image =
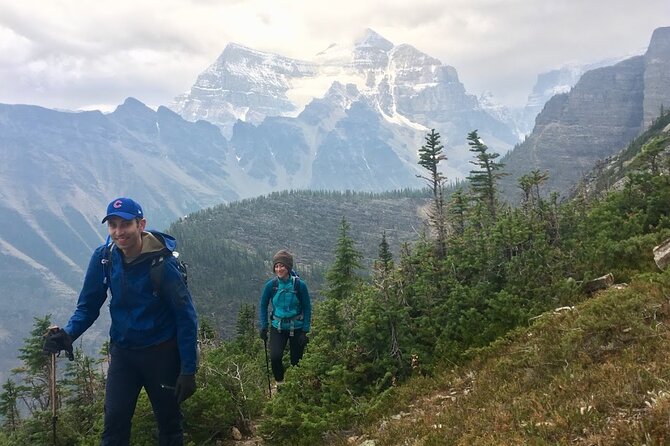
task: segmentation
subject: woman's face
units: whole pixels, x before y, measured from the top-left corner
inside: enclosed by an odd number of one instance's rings
[[[274,267],[274,271],[277,276],[281,279],[285,280],[289,275],[289,271],[286,266],[282,263],[276,263]]]

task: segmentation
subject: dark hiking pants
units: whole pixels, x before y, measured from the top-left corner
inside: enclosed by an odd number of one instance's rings
[[[284,351],[288,342],[290,351],[290,364],[296,366],[303,355],[305,346],[300,344],[299,339],[302,330],[298,329],[294,330],[293,337],[288,330],[283,330],[280,333],[276,328],[272,327],[270,333],[270,358],[273,375],[276,381],[280,382],[284,380],[284,368],[282,360]]]
[[[161,446],[183,446],[182,414],[174,392],[174,387],[180,371],[180,361],[176,341],[172,340],[147,349],[133,350],[124,349],[112,344],[110,348],[111,359],[107,376],[104,415],[104,427],[101,446],[126,446],[130,445],[131,422],[141,388],[144,387],[152,406],[154,415],[158,426],[159,438],[157,443]]]

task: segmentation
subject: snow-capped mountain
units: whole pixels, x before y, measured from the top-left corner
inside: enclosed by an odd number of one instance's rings
[[[189,92],[176,98],[172,108],[186,119],[193,121],[201,119],[214,123],[220,127],[225,136],[230,136],[233,124],[238,120],[258,124],[267,116],[279,116],[296,114],[298,105],[286,96],[294,80],[302,78],[312,78],[318,73],[314,64],[254,50],[231,42],[225,49],[219,58],[199,76]]]
[[[335,183],[324,183],[323,159],[358,159],[363,166],[370,156],[380,159],[380,154],[362,146],[360,132],[354,129],[362,123],[375,123],[368,131],[377,133],[369,136],[378,143],[375,147],[397,162],[398,177],[392,178],[385,174],[378,179],[369,168],[355,183],[356,188],[368,190],[392,187],[417,186],[417,151],[423,143],[424,135],[433,128],[441,133],[449,160],[444,168],[451,180],[467,176],[471,167],[466,135],[476,128],[496,151],[504,153],[520,140],[514,130],[480,105],[476,96],[467,93],[455,69],[407,44],[395,45],[369,28],[361,38],[349,45],[332,44],[309,61],[303,61],[229,44],[218,59],[200,75],[189,92],[176,98],[171,108],[188,120],[205,119],[218,126],[231,143],[243,166],[255,178],[264,178],[276,187],[312,187],[316,185],[337,189],[351,188],[355,185],[337,174],[330,176]],[[277,153],[292,157],[289,170],[276,159]],[[328,114],[328,121],[309,120],[316,114]],[[298,177],[292,170],[300,166]]]

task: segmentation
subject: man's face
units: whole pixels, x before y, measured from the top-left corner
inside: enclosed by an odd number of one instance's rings
[[[107,220],[108,224],[108,229],[111,239],[125,254],[138,255],[141,250],[141,236],[146,224],[146,220],[142,219],[138,221],[137,219],[125,220],[117,216],[112,216]]]

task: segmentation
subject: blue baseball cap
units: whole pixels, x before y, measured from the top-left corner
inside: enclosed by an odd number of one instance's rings
[[[121,197],[111,201],[107,208],[107,215],[103,218],[102,223],[105,223],[111,216],[117,216],[125,220],[131,220],[137,218],[144,218],[142,208],[137,202],[130,198]]]

